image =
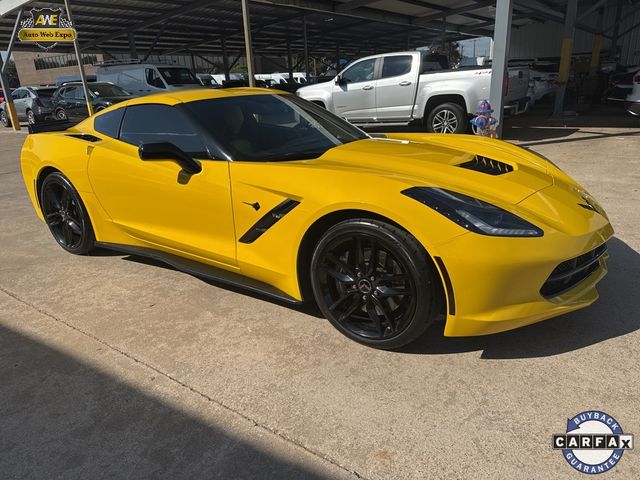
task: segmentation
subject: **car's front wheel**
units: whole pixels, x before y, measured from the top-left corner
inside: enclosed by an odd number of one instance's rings
[[[351,339],[376,348],[387,349],[398,348],[412,342],[421,336],[437,315],[437,299],[433,269],[426,252],[413,236],[397,227],[381,221],[369,219],[352,219],[338,223],[326,232],[316,246],[311,261],[311,283],[316,301],[321,311],[338,330]]]
[[[42,212],[46,222],[53,236],[62,248],[71,253],[80,255],[85,254],[92,250],[95,245],[95,237],[91,223],[85,207],[78,193],[68,179],[61,172],[55,172],[48,175],[43,181],[40,192]]]
[[[27,110],[26,114],[28,123],[33,126],[36,122],[36,117],[33,111],[31,110]]]
[[[66,113],[64,109],[60,108],[55,111],[55,116],[57,120],[65,120],[68,118]]]
[[[11,125],[11,123],[5,110],[0,110],[0,123],[6,128],[10,127]]]

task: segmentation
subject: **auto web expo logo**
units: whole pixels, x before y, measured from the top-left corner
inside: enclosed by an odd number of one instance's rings
[[[46,50],[53,48],[58,42],[73,42],[77,37],[77,33],[63,8],[51,8],[35,9],[30,10],[30,16],[21,21],[21,28],[18,33],[18,37],[21,42],[33,43]]]
[[[574,469],[587,474],[597,474],[609,471],[619,462],[625,450],[633,449],[633,435],[624,433],[619,423],[612,416],[600,411],[585,411],[567,420],[566,434],[553,434],[553,448],[561,450],[565,459]]]

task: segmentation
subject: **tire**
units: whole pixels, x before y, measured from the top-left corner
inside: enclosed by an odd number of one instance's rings
[[[68,118],[64,109],[60,108],[55,111],[55,119],[58,120],[67,120],[67,118]]]
[[[95,248],[95,235],[85,207],[78,193],[66,177],[61,172],[53,172],[46,177],[42,183],[40,194],[40,201],[43,215],[53,237],[63,249],[73,254],[82,255],[89,252]]]
[[[27,122],[32,125],[36,123],[37,121],[36,116],[32,110],[27,110],[26,112]]]
[[[6,112],[3,108],[1,111],[0,109],[0,123],[6,128],[12,127],[11,126],[11,121],[10,121]]]
[[[426,128],[428,132],[435,133],[450,133],[461,134],[466,132],[468,125],[467,115],[463,108],[456,103],[447,102],[439,105],[432,109],[427,116],[426,123]]]
[[[381,349],[396,349],[408,344],[419,338],[436,318],[438,306],[434,269],[424,248],[407,232],[382,221],[362,218],[343,221],[330,228],[321,238],[313,252],[310,268],[310,280],[315,299],[321,311],[334,327],[349,338],[365,345]],[[376,265],[371,264],[371,253],[375,251]]]

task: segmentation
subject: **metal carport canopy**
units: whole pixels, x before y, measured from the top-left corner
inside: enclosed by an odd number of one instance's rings
[[[342,55],[352,56],[411,48],[441,41],[443,30],[448,40],[492,35],[495,15],[495,0],[339,0],[251,0],[252,47],[256,55],[286,55],[288,43],[295,52],[303,49],[303,20],[306,24],[309,56],[335,55],[338,45]],[[70,0],[82,52],[130,53],[130,37],[134,40],[137,53],[170,54],[191,52],[198,54],[221,54],[223,37],[227,52],[238,54],[245,50],[240,0],[101,0]],[[8,43],[17,10],[21,8],[40,8],[65,5],[63,0],[44,1],[0,0],[0,49]],[[564,15],[550,8],[546,12],[523,1],[514,8],[513,26],[545,20],[561,22]],[[58,45],[54,51],[64,51],[71,48]],[[16,49],[30,49],[34,47],[17,44]]]

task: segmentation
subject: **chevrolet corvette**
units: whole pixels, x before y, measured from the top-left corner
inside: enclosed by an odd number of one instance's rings
[[[466,135],[403,133],[369,135],[318,106],[288,93],[261,89],[242,88],[223,90],[187,90],[141,97],[115,105],[79,123],[34,126],[22,149],[21,165],[26,187],[36,211],[60,246],[72,254],[86,254],[99,247],[162,260],[183,271],[290,302],[315,301],[325,317],[345,336],[375,348],[394,349],[418,339],[435,321],[445,321],[444,336],[476,336],[513,329],[588,306],[597,299],[596,283],[606,274],[606,241],[614,234],[605,212],[586,190],[545,157],[503,141]]]

